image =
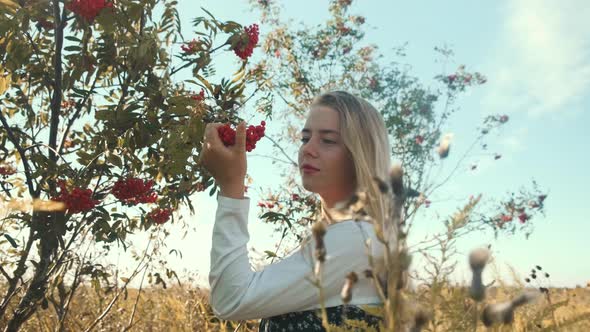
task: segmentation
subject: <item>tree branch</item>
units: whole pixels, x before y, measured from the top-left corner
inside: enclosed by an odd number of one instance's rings
[[[59,0],[53,0],[53,6],[55,22],[55,35],[54,74],[54,88],[50,106],[51,110],[50,130],[49,137],[49,145],[55,150],[57,150],[57,138],[62,96],[62,62],[63,32],[63,22],[61,22]],[[59,157],[52,151],[49,158],[55,162]]]
[[[147,256],[147,252],[152,240],[151,237],[147,245],[142,258],[138,264],[136,268],[132,273],[132,274],[123,285],[120,291],[115,295],[111,301],[104,310],[99,317],[98,317],[83,331],[87,332],[91,331],[109,312],[112,308],[122,293],[133,278],[143,269],[147,269],[148,262],[142,267],[143,262]]]
[[[89,99],[89,97],[94,89],[98,79],[99,75],[98,71],[93,82],[93,83],[90,89],[82,102],[78,105],[77,104],[76,110],[74,114],[71,119],[69,119],[67,126],[62,138],[61,143],[58,150],[57,151],[60,155],[62,151],[70,129],[74,122],[76,120],[85,104]]]
[[[0,109],[0,120],[8,135],[8,138],[15,147],[19,153],[20,157],[23,162],[23,166],[24,166],[27,185],[29,190],[29,194],[35,199],[35,192],[33,184],[31,175],[31,171],[28,160],[22,147],[19,143],[2,112]]]
[[[8,281],[10,284],[12,281],[12,279],[0,264],[0,271],[2,274]]]
[[[274,145],[280,149],[283,154],[287,157],[293,166],[297,167],[298,163],[293,160],[284,150],[276,141],[269,136],[263,136],[266,138],[270,140]]]

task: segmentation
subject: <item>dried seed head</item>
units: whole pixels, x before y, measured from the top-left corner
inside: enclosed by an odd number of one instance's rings
[[[326,250],[324,244],[323,239],[320,239],[320,241],[316,241],[315,256],[316,260],[323,263],[325,260],[326,254]]]
[[[376,182],[380,192],[384,194],[388,193],[389,192],[389,188],[388,184],[384,181],[377,177],[373,177],[373,180]]]
[[[315,262],[314,271],[315,276],[318,278],[322,270],[322,262],[318,260],[318,261]]]
[[[354,271],[351,272],[346,275],[346,280],[342,289],[341,294],[342,301],[345,303],[349,303],[352,297],[352,291],[354,284],[358,281],[358,277]]]
[[[489,249],[485,248],[479,248],[472,251],[471,252],[469,258],[469,262],[470,266],[473,271],[482,270],[484,270],[483,269],[487,263],[490,257],[490,253]]]
[[[393,166],[390,170],[389,174],[391,186],[392,190],[395,195],[402,195],[403,193],[403,171],[402,166],[398,164]]]
[[[450,147],[450,142],[452,138],[453,134],[446,134],[441,140],[441,141],[437,150],[438,153],[440,158],[443,159],[447,157],[449,153]]]
[[[483,285],[481,277],[481,275],[476,273],[473,273],[473,277],[471,285],[469,290],[469,294],[472,299],[478,302],[479,302],[485,299],[486,293],[486,289],[485,285]]]
[[[526,289],[526,290],[516,297],[511,301],[512,305],[514,308],[530,303],[534,301],[539,297],[540,293],[540,291],[535,289]]]
[[[358,281],[358,277],[356,273],[353,271],[352,271],[347,274],[346,279],[351,281],[353,284],[357,282]]]
[[[406,247],[399,252],[400,266],[400,268],[405,271],[406,270],[408,269],[410,265],[412,260],[412,257],[408,252]]]
[[[350,206],[351,205],[356,203],[359,199],[359,195],[356,193],[354,193],[351,197],[349,201]]]
[[[490,304],[485,307],[482,313],[482,317],[481,318],[483,323],[487,328],[495,324],[509,324],[513,322],[514,316],[514,309],[511,304],[511,302],[504,302],[502,303]]]
[[[470,297],[476,301],[482,301],[485,297],[485,292],[486,288],[483,284],[482,277],[482,272],[486,264],[489,259],[490,255],[489,249],[485,248],[479,248],[474,250],[470,253],[469,260],[470,266],[472,270],[472,280],[469,292]]]
[[[422,308],[419,308],[416,312],[414,318],[414,325],[410,331],[413,332],[420,332],[426,324],[430,321],[432,317],[432,313]]]
[[[408,275],[407,271],[402,271],[397,281],[396,288],[398,290],[400,290],[406,287],[408,282]]]
[[[315,257],[318,262],[325,262],[326,251],[324,241],[324,236],[327,230],[326,225],[323,221],[319,221],[312,225],[312,234],[314,238],[315,242]]]
[[[535,289],[527,289],[510,301],[495,304],[491,304],[485,307],[481,317],[484,325],[488,327],[497,323],[506,324],[511,324],[514,319],[514,312],[517,307],[533,302],[541,293]]]
[[[326,224],[322,221],[321,221],[314,223],[312,226],[312,233],[314,237],[317,241],[318,238],[323,238],[326,232]]]

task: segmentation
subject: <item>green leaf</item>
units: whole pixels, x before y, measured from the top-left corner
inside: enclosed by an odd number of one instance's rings
[[[199,78],[199,82],[200,80],[210,92],[212,95],[214,91],[214,90],[210,83],[204,78],[203,77],[199,75],[195,75],[198,80]]]
[[[72,45],[71,46],[67,46],[63,49],[66,51],[78,52],[81,51],[81,47],[80,46]]]
[[[81,42],[81,39],[78,38],[74,36],[65,36],[64,38],[67,40],[75,42]]]
[[[277,257],[277,256],[274,252],[267,250],[263,251],[267,254],[267,258],[273,257]]]
[[[213,186],[209,193],[209,196],[213,196],[214,195],[217,188],[217,185]]]
[[[114,153],[110,153],[107,159],[110,163],[120,168],[123,168],[123,162],[121,158],[116,154]]]
[[[10,243],[14,248],[17,248],[18,246],[14,239],[9,235],[8,234],[4,234],[4,236]]]

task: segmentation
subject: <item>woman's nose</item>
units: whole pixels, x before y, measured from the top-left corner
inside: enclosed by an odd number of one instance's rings
[[[315,139],[311,138],[302,146],[303,154],[306,155],[317,156],[317,144]]]

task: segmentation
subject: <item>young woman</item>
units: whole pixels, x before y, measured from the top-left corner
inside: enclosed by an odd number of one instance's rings
[[[362,305],[377,305],[382,303],[372,279],[365,277],[364,271],[371,269],[367,255],[366,241],[369,240],[371,254],[377,262],[383,258],[383,247],[376,237],[376,229],[383,231],[391,240],[395,238],[395,227],[385,217],[388,205],[388,196],[380,193],[373,178],[388,179],[390,168],[390,146],[383,118],[375,108],[365,100],[342,91],[335,91],[315,97],[302,132],[298,159],[303,187],[321,197],[322,219],[328,223],[323,240],[327,255],[321,271],[325,306],[330,324],[341,325],[344,318],[365,321],[376,328],[381,319],[362,310]],[[300,248],[281,261],[266,266],[260,271],[253,271],[250,267],[246,245],[249,239],[247,224],[250,201],[244,194],[244,181],[247,167],[245,149],[245,123],[238,125],[235,146],[225,147],[217,135],[217,128],[222,124],[207,124],[200,162],[211,174],[220,186],[211,253],[210,286],[210,303],[215,314],[222,319],[235,320],[262,319],[259,331],[325,331],[321,325],[319,291],[309,280],[314,280],[314,264],[313,251],[317,241],[303,242]],[[365,192],[369,198],[364,211],[377,223],[356,221],[351,218],[334,218],[337,204],[348,201],[358,191]],[[341,295],[346,276],[353,271],[358,277],[349,303],[343,302]]]

